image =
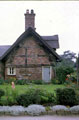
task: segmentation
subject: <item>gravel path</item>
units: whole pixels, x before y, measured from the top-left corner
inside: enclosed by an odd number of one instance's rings
[[[46,116],[34,116],[36,117],[28,116],[22,116],[18,117],[17,115],[17,117],[9,116],[0,116],[0,120],[79,120],[79,116],[50,116],[44,115]]]

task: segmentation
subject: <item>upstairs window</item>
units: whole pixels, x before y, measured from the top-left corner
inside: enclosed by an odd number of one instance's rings
[[[9,67],[7,72],[9,76],[10,75],[16,75],[16,68],[12,67]]]

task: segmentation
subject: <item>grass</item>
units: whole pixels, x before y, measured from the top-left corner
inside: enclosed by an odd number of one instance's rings
[[[38,88],[43,89],[51,93],[55,93],[55,89],[58,88],[64,88],[66,86],[62,85],[55,85],[51,84],[41,85],[29,84],[31,85],[15,85],[15,88],[18,93],[18,94],[25,93],[28,89],[29,88]],[[4,89],[2,90],[7,91],[8,89],[9,93],[12,89],[10,84],[8,85],[0,85],[0,89]]]

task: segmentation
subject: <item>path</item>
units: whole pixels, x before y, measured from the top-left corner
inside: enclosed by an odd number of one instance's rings
[[[50,116],[44,115],[46,116],[34,116],[36,117],[28,116],[22,116],[18,117],[17,115],[17,117],[9,116],[0,116],[0,120],[79,120],[79,116]]]

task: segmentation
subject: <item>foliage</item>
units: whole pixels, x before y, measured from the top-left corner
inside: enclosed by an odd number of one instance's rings
[[[79,55],[78,53],[77,62],[76,60],[77,68],[77,85],[79,85]]]
[[[31,83],[36,84],[43,84],[43,81],[41,80],[32,80]]]
[[[79,105],[79,95],[77,93],[76,98],[76,105]]]
[[[0,85],[3,85],[4,83],[5,82],[3,78],[0,78]]]
[[[16,83],[15,84],[20,85],[31,84],[29,83],[38,84],[43,84],[43,81],[41,80],[27,80],[23,79],[25,80],[16,80]]]
[[[2,96],[0,101],[0,105],[4,106],[3,105],[5,106],[6,105],[13,105],[14,103],[12,96]]]
[[[0,89],[0,98],[5,94],[4,90]]]
[[[20,94],[22,95],[17,96],[16,100],[19,105],[27,106],[31,104],[44,104],[42,103],[46,104],[45,103],[53,102],[54,104],[55,99],[54,95],[50,94],[49,94],[45,91],[41,89],[35,88],[37,89],[31,88],[30,89],[29,88],[25,94]]]
[[[20,85],[24,85],[29,83],[29,81],[24,79],[22,80],[16,80],[15,84]]]
[[[63,84],[66,80],[67,75],[73,73],[74,71],[75,70],[71,67],[60,67],[56,68],[56,76],[59,81],[60,84]]]
[[[10,78],[5,80],[5,83],[11,84],[12,82],[16,82],[16,78],[14,77],[10,77]]]
[[[56,91],[57,103],[63,105],[67,105],[72,106],[76,104],[76,93],[74,89],[70,88],[62,88],[64,89],[58,88],[60,89],[56,89]]]
[[[75,62],[74,61],[76,58],[76,53],[74,53],[68,50],[69,51],[65,51],[62,55],[60,55],[62,59],[63,60],[59,63],[58,64],[57,66],[63,66],[66,67],[64,66],[68,67],[66,66],[70,67],[74,67],[75,66]]]
[[[55,78],[51,80],[51,83],[54,84],[59,84],[59,80],[58,80]]]
[[[78,73],[74,72],[70,75],[70,81],[74,82],[75,84],[77,81],[77,74]]]
[[[7,86],[5,90],[5,96],[2,96],[0,100],[0,105],[11,105],[18,104],[16,102],[16,98],[18,94],[19,93],[15,90],[17,89],[12,89],[11,87],[11,91],[8,86]]]

